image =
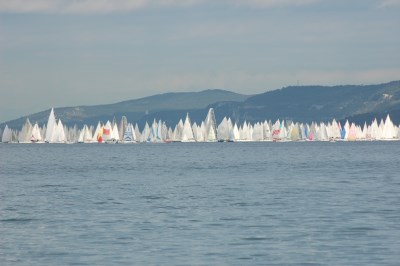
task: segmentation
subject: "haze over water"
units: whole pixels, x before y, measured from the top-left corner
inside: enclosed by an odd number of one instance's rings
[[[191,143],[120,145],[95,144],[89,145],[12,145],[0,144],[0,265],[64,265],[69,264],[92,265],[282,265],[397,265],[400,260],[400,177],[398,169],[400,142],[342,142],[294,143]]]

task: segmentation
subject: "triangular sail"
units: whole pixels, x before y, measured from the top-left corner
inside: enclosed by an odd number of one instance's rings
[[[52,108],[49,116],[46,128],[45,141],[48,142],[52,142],[53,138],[53,136],[54,132],[53,132],[56,127],[56,121],[54,111],[54,109]]]
[[[3,143],[7,143],[12,142],[12,134],[13,136],[12,130],[7,126],[9,125],[6,125],[2,135],[2,139],[1,139]]]

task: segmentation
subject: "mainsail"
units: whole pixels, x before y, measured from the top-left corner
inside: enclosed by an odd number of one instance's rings
[[[54,113],[54,109],[52,108],[49,116],[46,128],[45,141],[46,142],[52,142],[53,136],[53,132],[55,128],[56,124],[56,121]]]

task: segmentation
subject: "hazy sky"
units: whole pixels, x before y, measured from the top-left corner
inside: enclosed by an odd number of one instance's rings
[[[364,84],[385,82],[400,79],[400,0],[154,0],[0,0],[0,122],[53,107],[109,103],[172,91],[196,91],[213,88],[225,89],[241,93],[252,94],[296,84],[305,85]]]

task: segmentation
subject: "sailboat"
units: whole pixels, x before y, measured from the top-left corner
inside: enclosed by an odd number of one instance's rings
[[[272,137],[273,141],[279,141],[280,139],[280,134],[282,127],[282,125],[278,118],[278,120],[275,123],[272,128]]]
[[[33,127],[31,134],[30,140],[33,144],[34,143],[42,142],[42,137],[40,131],[40,129],[37,123],[35,123],[35,125]]]
[[[13,133],[11,129],[6,125],[2,135],[2,137],[1,141],[4,143],[11,143],[12,141],[12,137]]]
[[[230,132],[229,127],[229,123],[227,118],[225,116],[219,125],[218,125],[217,129],[218,141],[224,142],[229,140],[230,136],[229,134]]]
[[[232,142],[238,141],[240,139],[240,135],[239,130],[236,123],[235,123],[230,132],[229,137],[229,141]]]
[[[112,134],[113,130],[110,122],[109,119],[103,129],[102,136],[102,141],[107,143],[108,142],[113,142],[112,138],[113,136],[113,132]]]
[[[132,124],[129,123],[126,127],[126,129],[123,136],[123,140],[122,143],[137,143],[137,139],[135,134],[135,130]]]
[[[384,123],[382,133],[382,140],[393,140],[396,135],[396,134],[393,122],[391,120],[389,114],[388,114]]]
[[[28,117],[27,119],[24,125],[23,125],[21,130],[18,135],[18,143],[28,143],[30,142],[30,138],[32,131],[33,128],[31,123],[30,122]]]
[[[56,125],[56,121],[54,111],[54,109],[52,108],[49,116],[46,128],[45,141],[47,143],[51,143],[53,139],[54,129],[55,131]]]
[[[208,112],[207,116],[205,120],[205,141],[208,142],[216,142],[217,140],[217,134],[216,121],[215,117],[214,110],[213,108],[210,108]]]
[[[115,123],[112,130],[111,141],[111,142],[116,143],[118,143],[120,139],[119,134],[118,128],[116,123]]]
[[[188,112],[187,114],[184,125],[183,126],[181,137],[181,141],[184,142],[195,142],[195,140],[193,132],[190,121],[190,120]]]

